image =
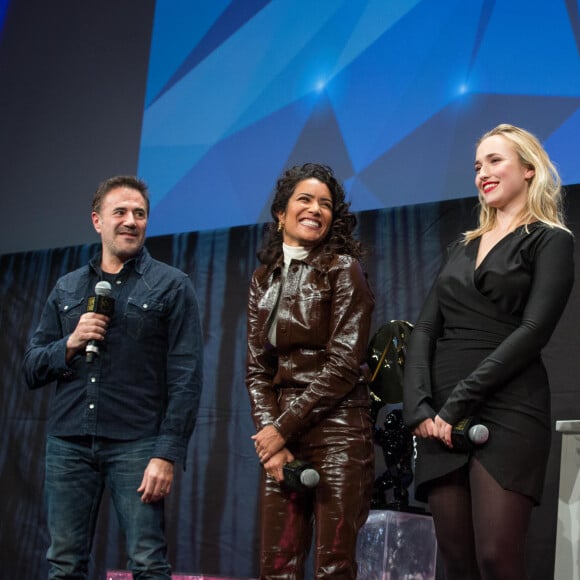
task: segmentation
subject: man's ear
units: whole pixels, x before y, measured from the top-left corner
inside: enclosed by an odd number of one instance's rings
[[[93,211],[91,215],[92,222],[95,230],[96,230],[96,232],[100,234],[101,230],[100,217],[98,213]]]

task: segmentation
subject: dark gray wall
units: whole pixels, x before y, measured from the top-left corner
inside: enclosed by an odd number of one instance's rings
[[[151,32],[155,0],[56,0],[10,0],[0,42],[0,254],[52,247],[66,246],[96,241],[89,211],[92,193],[101,180],[111,175],[136,172]]]

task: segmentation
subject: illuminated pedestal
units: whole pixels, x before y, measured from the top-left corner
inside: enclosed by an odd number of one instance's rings
[[[359,532],[357,546],[358,580],[392,580],[396,579],[435,580],[436,552],[436,540],[431,516],[391,510],[371,510],[368,519]],[[173,574],[172,580],[241,580],[207,575],[185,575]],[[106,580],[132,580],[130,572],[124,571],[108,571]]]
[[[365,524],[360,530],[357,545],[358,580],[388,580],[397,579],[434,580],[436,563],[436,543],[434,527],[431,516],[390,510],[372,510]]]
[[[554,580],[580,580],[580,420],[556,421],[556,431],[561,432],[562,436],[558,512]]]

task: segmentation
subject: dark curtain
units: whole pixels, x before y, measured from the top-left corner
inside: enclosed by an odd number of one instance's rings
[[[170,558],[175,571],[247,577],[257,575],[259,466],[250,439],[253,429],[244,382],[246,293],[262,233],[262,225],[154,238],[146,243],[153,256],[189,273],[199,296],[205,336],[205,383],[197,425],[189,450],[186,471],[178,473],[167,507]],[[47,570],[44,558],[48,540],[43,509],[43,484],[45,428],[52,387],[30,392],[22,381],[21,364],[27,342],[39,319],[41,309],[57,277],[87,262],[98,246],[92,245],[0,256],[0,404],[0,494],[1,498],[0,559],[3,578],[44,578]],[[358,235],[369,249],[365,264],[377,301],[374,330],[392,318],[414,321],[439,267],[444,246],[476,222],[475,198],[359,213]],[[551,374],[554,420],[580,418],[580,404],[575,379],[580,373],[580,340],[575,325],[580,308],[580,298],[575,288],[565,314],[544,356]],[[543,505],[535,510],[529,541],[530,574],[532,579],[545,580],[553,573],[561,437],[555,434]],[[104,497],[93,550],[91,579],[104,579],[106,569],[126,568],[123,542],[109,498]],[[580,231],[580,203],[576,202],[580,187],[571,188],[567,197],[569,218],[573,230]]]

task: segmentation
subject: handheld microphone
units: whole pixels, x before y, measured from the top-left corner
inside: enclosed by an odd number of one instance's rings
[[[111,284],[107,281],[99,281],[95,287],[95,296],[89,297],[87,305],[87,312],[93,312],[106,315],[110,317],[114,311],[114,299],[110,297],[112,290]],[[85,350],[87,363],[93,362],[94,358],[99,355],[99,345],[97,340],[90,340],[87,344]]]
[[[286,487],[293,491],[304,491],[305,489],[314,488],[319,483],[320,477],[317,471],[313,468],[311,464],[301,460],[296,459],[283,466],[283,470],[284,478],[283,482]]]
[[[461,451],[469,451],[475,446],[479,446],[485,444],[489,438],[489,429],[484,425],[475,422],[475,417],[469,417],[459,422],[452,427],[451,437],[454,450]]]

